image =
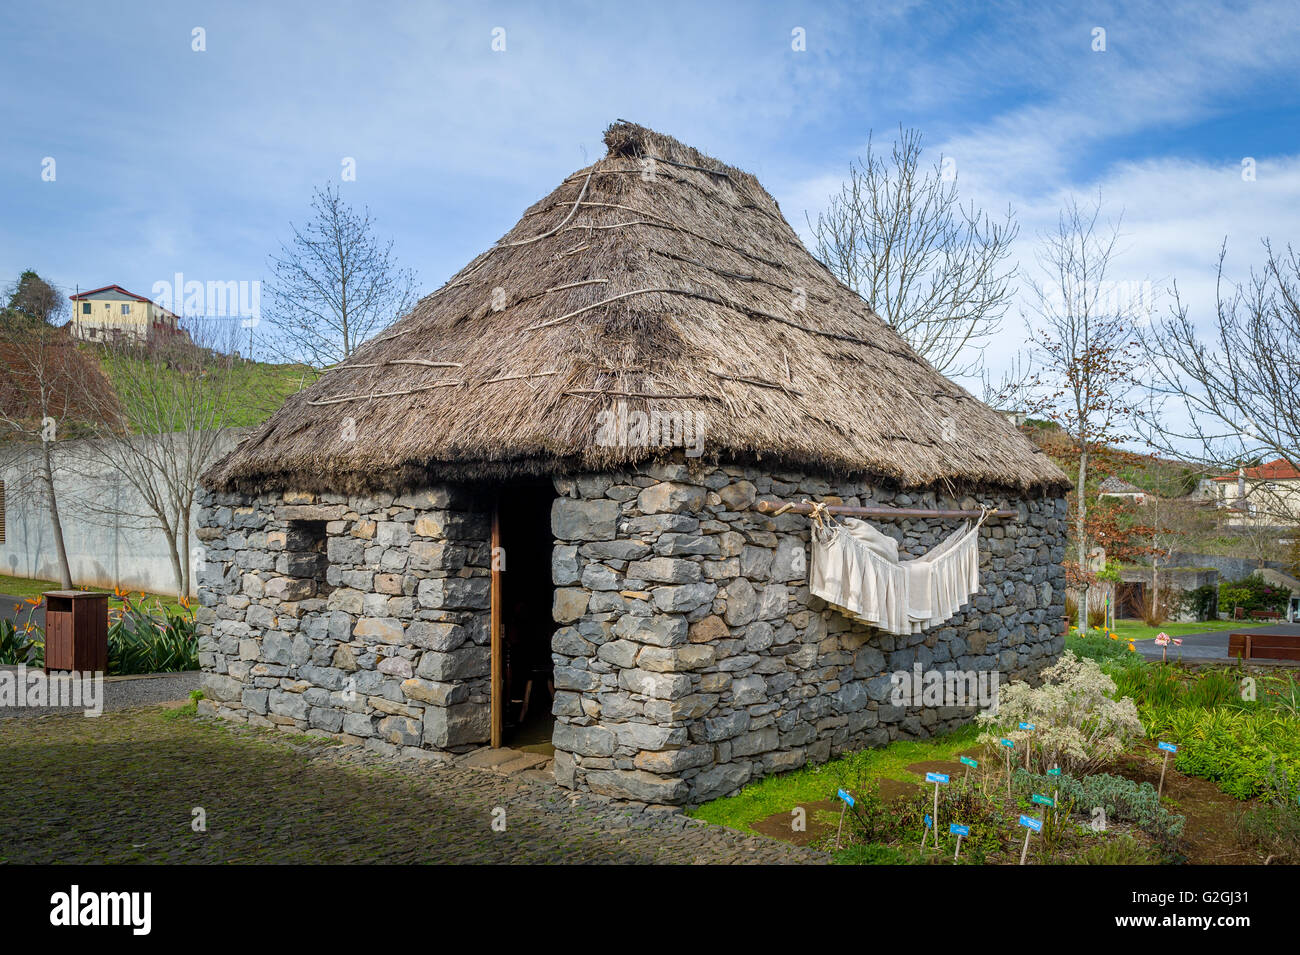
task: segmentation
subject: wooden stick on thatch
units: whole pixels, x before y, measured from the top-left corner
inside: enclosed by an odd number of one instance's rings
[[[495,248],[511,248],[525,246],[542,240],[561,231],[575,215],[587,191],[592,176],[597,168],[593,165],[585,180],[577,198],[570,212],[560,224],[553,229],[533,237],[508,243],[499,243]]]

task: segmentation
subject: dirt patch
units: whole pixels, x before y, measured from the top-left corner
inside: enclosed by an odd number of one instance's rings
[[[1236,835],[1237,818],[1254,802],[1239,800],[1225,793],[1214,782],[1185,775],[1170,767],[1166,774],[1161,804],[1171,811],[1186,816],[1182,841],[1187,863],[1195,865],[1214,864],[1262,865],[1264,857],[1257,851],[1240,847]],[[1153,787],[1158,785],[1163,754],[1149,743],[1122,757],[1114,771],[1136,782],[1149,782]]]
[[[837,825],[826,818],[826,814],[831,813],[838,819],[841,804],[837,799],[797,804],[805,811],[806,829],[798,832],[792,828],[792,811],[778,812],[749,826],[755,831],[769,837],[800,846],[806,846],[834,835]]]
[[[888,803],[895,802],[909,798],[923,789],[919,784],[886,778],[878,779],[879,794],[883,802]]]
[[[960,776],[964,774],[967,768],[962,763],[945,760],[929,760],[910,764],[906,767],[908,771],[914,773],[923,778],[926,773],[933,772],[945,774],[952,776]]]

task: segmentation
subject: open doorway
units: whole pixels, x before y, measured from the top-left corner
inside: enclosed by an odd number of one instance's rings
[[[494,521],[493,588],[493,745],[550,755],[554,753],[552,704],[554,691],[551,643],[554,626],[552,619],[552,557],[551,506],[556,494],[550,481],[507,485],[500,490]]]

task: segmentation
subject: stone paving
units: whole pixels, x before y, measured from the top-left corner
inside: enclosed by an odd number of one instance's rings
[[[119,711],[94,719],[59,714],[4,722],[0,736],[0,863],[100,862],[207,863],[706,863],[826,863],[826,855],[694,820],[669,807],[651,807],[562,790],[549,780],[543,756],[481,749],[446,767],[377,754],[360,746],[343,746],[154,707]]]

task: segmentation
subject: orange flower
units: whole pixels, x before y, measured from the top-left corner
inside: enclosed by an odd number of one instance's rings
[[[180,606],[189,610],[190,604],[189,600],[187,596],[181,596],[179,599]]]
[[[41,602],[41,598],[35,597],[30,597],[25,599],[26,603],[32,606],[39,606]]]

